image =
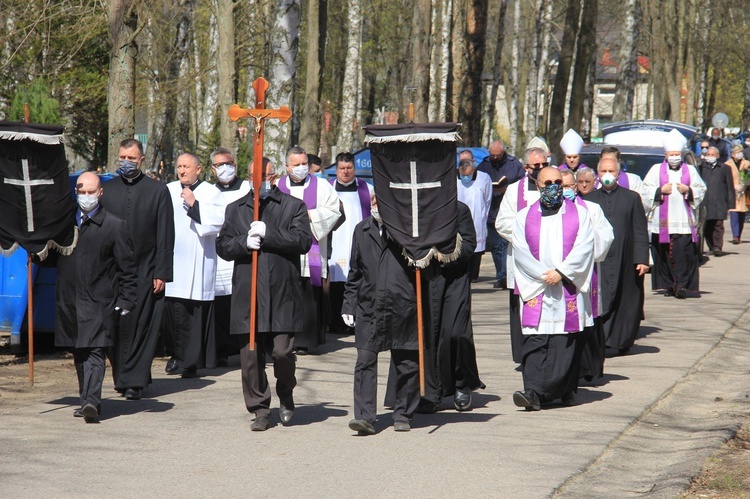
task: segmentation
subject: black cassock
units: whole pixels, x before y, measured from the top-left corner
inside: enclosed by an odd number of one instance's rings
[[[626,349],[631,347],[637,337],[642,316],[642,302],[644,295],[644,278],[638,274],[634,267],[638,264],[649,265],[649,244],[647,220],[640,196],[634,192],[619,186],[608,192],[603,189],[596,190],[585,197],[586,201],[594,202],[599,205],[613,229],[614,239],[605,259],[600,265],[601,273],[599,280],[601,289],[602,309],[599,314],[602,319],[607,348]]]
[[[153,294],[153,279],[158,278],[171,283],[173,274],[174,224],[172,203],[166,185],[142,174],[131,181],[120,176],[103,184],[102,206],[127,222],[134,249],[137,269],[137,302],[135,310],[121,319],[118,333],[113,349],[110,353],[116,389],[145,388],[151,381],[151,366],[157,345],[165,303],[163,292],[157,295]]]
[[[713,167],[706,162],[702,162],[698,169],[701,176],[706,186],[706,193],[702,205],[705,210],[707,220],[726,220],[727,216],[728,210],[735,207],[735,194],[733,181],[731,167],[725,164],[716,163]]]

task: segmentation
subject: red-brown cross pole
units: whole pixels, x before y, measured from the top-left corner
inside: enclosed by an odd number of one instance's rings
[[[252,183],[254,195],[253,214],[254,221],[260,220],[259,193],[262,180],[266,177],[263,165],[263,149],[264,127],[266,119],[278,119],[285,124],[291,116],[291,111],[287,106],[282,106],[278,109],[265,109],[265,93],[269,86],[268,81],[261,77],[255,80],[252,85],[255,92],[255,109],[244,109],[234,103],[228,110],[228,116],[234,122],[242,118],[248,118],[254,120],[254,148],[252,176]],[[257,277],[259,250],[254,250],[252,259],[250,303],[249,350],[255,350],[255,336],[257,328]]]

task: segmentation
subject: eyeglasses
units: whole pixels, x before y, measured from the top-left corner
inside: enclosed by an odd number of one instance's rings
[[[535,169],[539,169],[544,168],[549,166],[549,163],[547,162],[543,162],[541,163],[528,164],[524,165],[527,167],[531,167]]]
[[[234,163],[232,162],[221,162],[223,163],[213,164],[212,166],[217,169],[223,166],[234,166]]]
[[[541,185],[547,187],[553,184],[560,186],[562,185],[562,179],[558,179],[554,180],[545,180]]]

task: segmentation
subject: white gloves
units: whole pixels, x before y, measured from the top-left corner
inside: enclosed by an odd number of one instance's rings
[[[259,250],[261,245],[261,236],[252,234],[252,228],[248,233],[247,240],[246,244],[248,249],[255,250]]]
[[[342,319],[345,324],[349,327],[354,327],[355,323],[354,316],[346,314],[342,314]]]
[[[266,232],[266,224],[261,221],[253,221],[251,224],[250,229],[248,233],[250,235],[258,235],[261,239],[265,238]]]

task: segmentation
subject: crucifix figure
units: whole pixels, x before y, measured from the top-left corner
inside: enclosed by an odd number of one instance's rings
[[[22,159],[23,179],[14,179],[4,178],[4,183],[12,185],[22,186],[24,190],[27,219],[27,232],[34,232],[33,210],[31,194],[31,187],[38,185],[51,185],[55,182],[51,179],[41,179],[31,180],[30,175],[28,161],[27,159]]]
[[[404,189],[411,190],[411,203],[412,225],[412,237],[419,237],[418,216],[418,191],[421,189],[438,188],[441,186],[441,182],[433,182],[417,183],[417,175],[416,162],[411,160],[410,165],[410,183],[397,183],[391,182],[390,187],[394,189]]]
[[[265,109],[265,93],[269,86],[268,81],[261,77],[255,80],[252,85],[255,92],[255,109],[244,109],[234,103],[228,110],[228,115],[233,122],[243,118],[248,118],[254,120],[254,148],[252,177],[253,197],[253,213],[254,221],[260,221],[260,208],[258,192],[260,191],[262,181],[264,177],[263,162],[263,149],[264,127],[266,119],[278,119],[285,124],[291,116],[291,110],[286,106],[282,106],[278,109]],[[257,328],[257,282],[259,250],[254,250],[254,256],[252,260],[252,275],[251,279],[249,349],[255,350],[255,335]]]

